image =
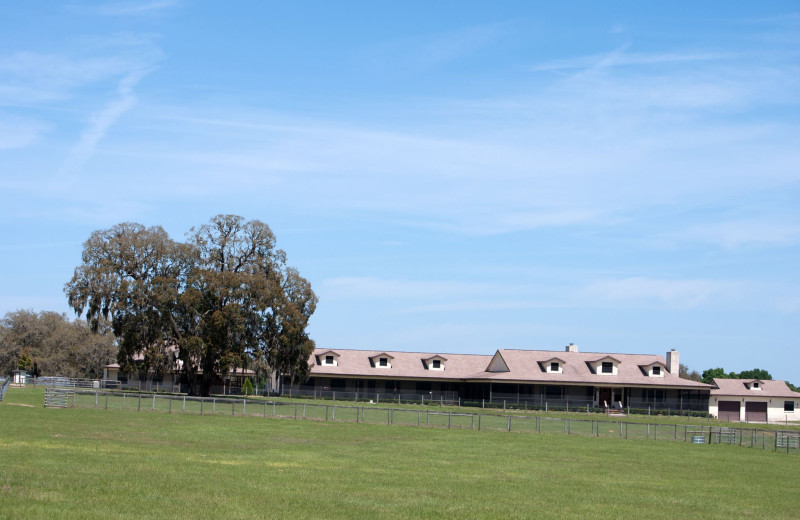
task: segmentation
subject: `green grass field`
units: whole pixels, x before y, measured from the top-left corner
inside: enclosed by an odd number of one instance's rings
[[[554,434],[533,434],[306,421],[252,417],[207,416],[95,409],[44,409],[42,389],[10,389],[0,408],[0,518],[19,519],[214,518],[553,518],[607,519],[611,518],[796,519],[800,514],[800,460],[798,456],[727,445],[703,445]]]

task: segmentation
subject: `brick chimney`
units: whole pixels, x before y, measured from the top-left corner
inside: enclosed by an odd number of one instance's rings
[[[565,351],[568,352],[578,352],[578,346],[573,344],[574,343],[570,343],[569,345],[565,347]]]
[[[666,353],[666,360],[667,370],[672,374],[678,376],[680,367],[679,360],[679,353],[676,349],[672,349]]]

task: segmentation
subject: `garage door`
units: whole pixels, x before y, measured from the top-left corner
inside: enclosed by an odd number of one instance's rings
[[[745,402],[745,409],[746,421],[751,422],[751,421],[760,422],[767,422],[767,402]]]
[[[719,401],[718,406],[718,418],[723,421],[740,421],[740,405],[739,401]]]

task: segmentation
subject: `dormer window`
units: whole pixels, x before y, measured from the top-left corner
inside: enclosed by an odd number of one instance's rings
[[[611,356],[606,356],[593,360],[594,361],[587,362],[594,373],[598,375],[607,376],[614,376],[618,374],[619,365],[622,364],[620,360]]]
[[[563,368],[565,364],[564,360],[556,357],[556,358],[545,359],[540,361],[540,365],[543,371],[547,373],[551,373],[558,374],[563,373]]]
[[[440,355],[435,355],[430,357],[421,359],[422,363],[425,369],[429,370],[444,371],[447,359]]]
[[[384,357],[380,357],[382,358],[379,358],[379,366],[382,367],[388,367],[388,359]]]
[[[338,366],[338,360],[340,355],[334,351],[330,351],[321,352],[317,357],[318,363],[323,366]]]
[[[661,367],[659,366],[653,366],[652,369],[652,375],[655,376],[660,376],[661,374]]]
[[[752,385],[752,389],[758,390],[759,388],[760,390],[760,386],[759,382],[753,382]]]

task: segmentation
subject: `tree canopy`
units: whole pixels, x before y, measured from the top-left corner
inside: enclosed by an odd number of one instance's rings
[[[699,382],[702,381],[702,375],[695,370],[690,370],[689,366],[684,364],[679,364],[679,378],[687,379]]]
[[[123,371],[164,371],[177,361],[168,354],[176,347],[185,380],[191,392],[207,395],[215,378],[226,374],[232,368],[247,368],[252,362],[262,371],[266,364],[294,381],[305,378],[309,372],[308,358],[315,345],[306,332],[309,319],[315,310],[317,299],[308,281],[287,265],[285,252],[275,247],[275,237],[267,224],[233,215],[218,215],[204,225],[190,230],[185,243],[174,242],[162,228],[125,223],[93,233],[84,245],[82,262],[65,288],[70,305],[79,315],[85,313],[88,322],[95,330],[102,319],[109,319],[119,342],[118,360]]]
[[[98,334],[92,334],[89,327],[83,321],[70,321],[66,315],[47,311],[37,313],[31,310],[18,310],[7,314],[0,322],[0,374],[9,373],[15,369],[20,368],[36,375],[56,375],[68,377],[102,378],[104,365],[113,362],[117,348],[115,342],[115,338],[106,322],[100,320],[97,325]]]
[[[708,369],[702,372],[702,382],[709,384],[712,384],[714,378],[743,379],[773,380],[771,374],[766,370],[757,368],[750,370],[746,370],[738,373],[734,372],[726,373],[722,367]]]

